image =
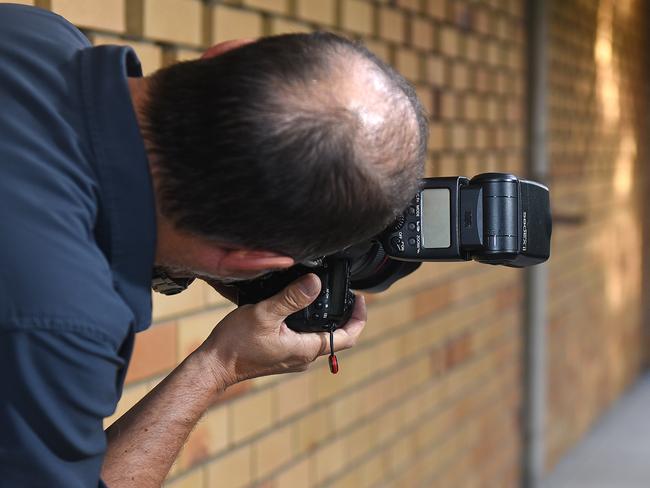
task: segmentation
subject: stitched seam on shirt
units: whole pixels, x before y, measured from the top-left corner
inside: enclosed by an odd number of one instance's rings
[[[5,321],[0,322],[0,334],[4,332],[17,331],[44,330],[56,332],[73,332],[82,333],[87,336],[105,342],[109,342],[115,344],[120,341],[115,341],[110,335],[105,333],[98,329],[78,320],[58,317],[50,317],[36,316],[34,317],[12,317]]]
[[[81,58],[80,62],[79,71],[80,85],[82,94],[81,96],[83,109],[82,114],[86,135],[90,142],[89,146],[91,151],[93,160],[90,165],[97,176],[97,180],[101,183],[101,176],[100,171],[97,165],[98,156],[96,148],[96,137],[93,122],[90,120],[92,107],[91,105],[90,78],[87,67],[87,60]],[[101,189],[98,190],[101,194]]]
[[[92,76],[90,72],[90,66],[89,53],[85,52],[85,59],[81,59],[81,66],[80,66],[82,98],[84,110],[83,116],[93,158],[91,165],[97,176],[99,200],[99,210],[104,212],[108,230],[107,240],[109,249],[101,249],[106,256],[111,270],[114,274],[115,251],[116,247],[115,240],[114,220],[115,198],[111,186],[111,181],[106,176],[103,163],[108,160],[103,143],[95,112],[95,108],[92,103],[95,89],[92,84]]]

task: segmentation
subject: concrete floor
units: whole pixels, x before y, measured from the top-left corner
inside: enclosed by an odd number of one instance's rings
[[[543,488],[650,488],[650,374],[647,374],[600,420],[591,433],[563,458],[552,473],[544,481]]]

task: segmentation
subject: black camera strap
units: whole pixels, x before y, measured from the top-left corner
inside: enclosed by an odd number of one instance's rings
[[[329,361],[330,370],[332,374],[337,374],[339,370],[338,360],[334,352],[334,336],[335,324],[331,323],[329,328],[330,344],[330,355],[328,359]]]

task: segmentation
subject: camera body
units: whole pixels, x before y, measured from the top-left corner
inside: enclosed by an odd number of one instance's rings
[[[338,325],[345,324],[350,318],[354,305],[355,297],[350,288],[351,281],[350,260],[339,256],[331,256],[323,259],[313,266],[297,265],[285,270],[271,273],[256,279],[232,284],[238,289],[238,305],[258,302],[275,294],[300,277],[308,273],[315,273],[321,281],[321,291],[318,297],[306,308],[289,316],[285,321],[290,328],[303,332],[329,331],[333,324]]]
[[[408,207],[387,229],[371,240],[354,245],[340,252],[320,259],[309,265],[297,265],[287,270],[275,272],[253,280],[235,283],[239,293],[239,304],[256,303],[273,295],[301,276],[310,272],[318,275],[322,285],[319,297],[306,308],[288,317],[286,322],[289,327],[300,332],[328,331],[346,323],[350,317],[354,306],[354,295],[352,289],[374,292],[384,291],[395,282],[416,270],[422,262],[475,260],[483,263],[516,267],[524,267],[544,262],[550,256],[550,240],[552,228],[548,187],[536,182],[518,179],[515,175],[504,173],[483,173],[471,179],[459,176],[421,179],[420,188]]]

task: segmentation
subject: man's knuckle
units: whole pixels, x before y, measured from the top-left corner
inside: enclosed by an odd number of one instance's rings
[[[302,302],[294,291],[288,291],[285,296],[284,301],[288,309],[293,310],[298,310],[303,308]]]
[[[297,355],[296,359],[297,363],[302,365],[309,364],[314,360],[311,355],[310,355],[306,353],[302,353]]]

